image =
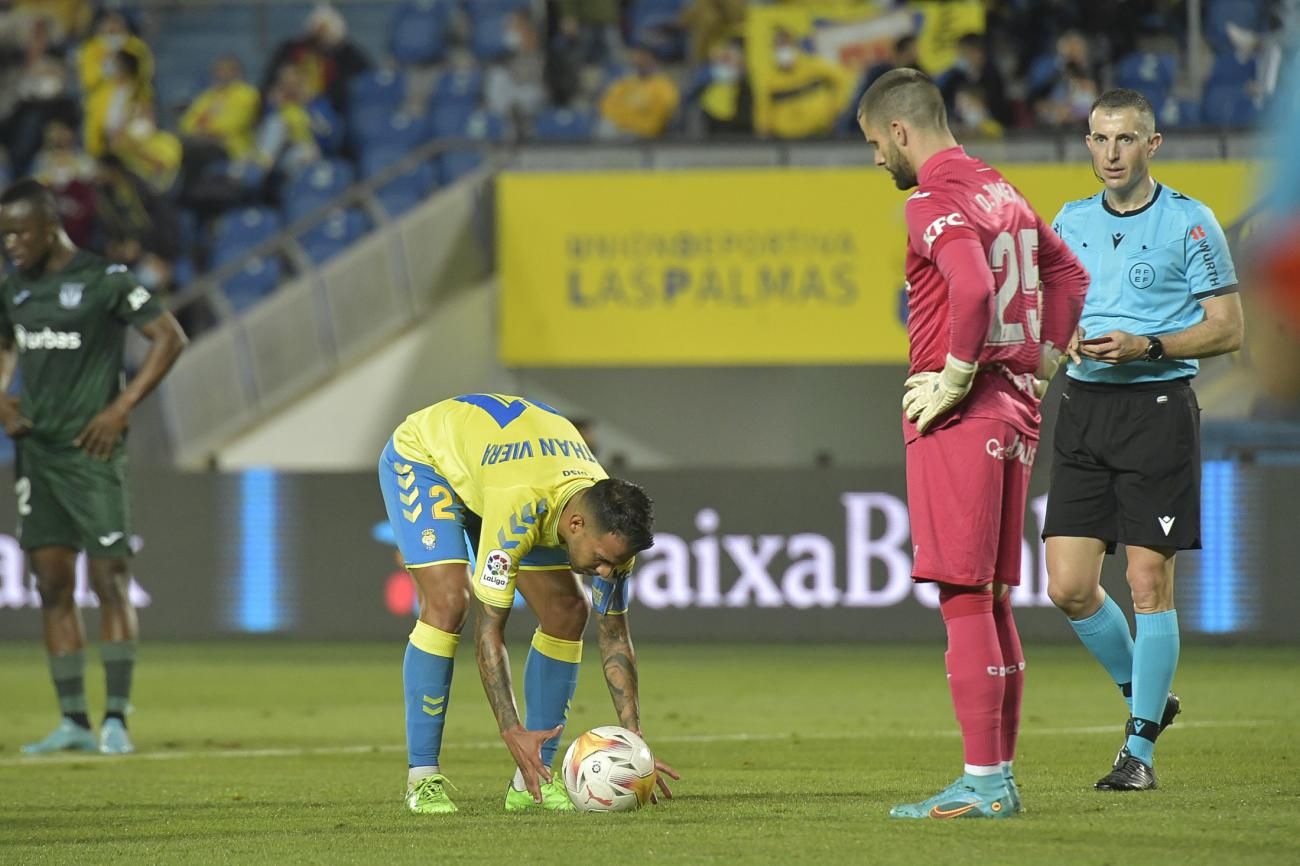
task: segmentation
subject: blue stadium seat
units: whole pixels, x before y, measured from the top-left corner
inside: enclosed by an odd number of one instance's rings
[[[1201,104],[1199,100],[1189,99],[1178,99],[1170,97],[1166,102],[1159,114],[1160,123],[1165,126],[1175,128],[1194,128],[1202,124],[1201,109]]]
[[[1201,120],[1204,125],[1217,127],[1238,128],[1249,126],[1259,119],[1259,111],[1240,84],[1228,84],[1208,84],[1203,95],[1201,109]]]
[[[1267,28],[1268,3],[1264,0],[1209,0],[1205,13],[1205,39],[1215,51],[1230,51],[1231,45],[1227,35],[1227,24],[1230,22],[1247,31],[1264,32]]]
[[[534,134],[536,139],[547,141],[566,141],[575,142],[589,140],[593,135],[594,119],[590,113],[566,108],[546,109],[538,114],[534,122]]]
[[[445,54],[450,33],[452,4],[449,0],[410,0],[401,5],[393,15],[390,33],[390,50],[394,58],[401,64],[423,65],[441,61]]]
[[[244,311],[274,291],[280,281],[281,267],[278,256],[254,257],[247,261],[239,272],[223,282],[222,288],[227,298],[236,311]]]
[[[358,75],[349,82],[350,105],[383,108],[394,111],[399,108],[406,95],[406,77],[401,71],[389,69],[376,69]]]
[[[1116,86],[1135,90],[1143,94],[1158,109],[1164,105],[1175,82],[1177,61],[1173,54],[1149,52],[1135,52],[1121,59],[1116,70]]]
[[[506,58],[510,52],[505,40],[508,17],[507,13],[494,15],[481,15],[474,19],[471,37],[471,48],[475,57],[482,62],[491,63]]]
[[[1240,63],[1231,52],[1223,52],[1215,55],[1210,74],[1206,82],[1207,88],[1213,86],[1243,86],[1254,79],[1256,75],[1256,62],[1252,59]]]
[[[346,248],[369,229],[369,223],[363,212],[355,208],[334,212],[323,222],[302,235],[298,240],[310,259],[317,265],[321,265]]]
[[[686,4],[685,0],[635,0],[631,12],[631,30],[634,43],[648,45],[661,60],[679,60],[683,58],[685,43],[684,32],[677,23]]]
[[[438,79],[431,98],[430,107],[433,111],[447,107],[456,107],[473,110],[481,106],[484,90],[484,77],[480,68],[449,70]]]
[[[422,162],[412,171],[404,174],[384,185],[377,192],[378,199],[389,216],[395,218],[419,204],[433,192],[437,185],[437,171],[434,165],[428,162]]]
[[[354,172],[351,164],[340,160],[322,160],[304,170],[289,186],[284,195],[284,207],[287,219],[291,222],[330,202],[348,188],[354,180]]]
[[[458,128],[449,128],[435,131],[438,137],[475,140],[485,142],[499,142],[504,138],[506,126],[504,120],[498,116],[485,111],[472,113]],[[482,161],[482,152],[478,149],[457,150],[444,151],[439,157],[439,171],[441,184],[446,185],[476,169]]]
[[[364,129],[357,128],[355,142],[362,151],[374,145],[382,145],[406,151],[425,143],[431,135],[427,119],[399,111],[386,113],[378,124]]]
[[[272,209],[263,207],[247,207],[230,212],[221,219],[216,227],[214,241],[214,257],[220,263],[232,260],[251,248],[275,235],[282,228],[279,214]]]

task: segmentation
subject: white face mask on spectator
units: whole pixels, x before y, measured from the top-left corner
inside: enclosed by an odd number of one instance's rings
[[[136,117],[129,122],[126,130],[127,134],[133,138],[140,139],[146,138],[153,135],[155,131],[155,124],[147,117]]]
[[[731,84],[737,82],[740,76],[738,68],[726,63],[716,63],[711,66],[710,74],[711,79],[714,83],[725,84]]]
[[[774,52],[775,63],[782,68],[788,68],[794,65],[798,57],[799,53],[798,49],[794,46],[790,45],[777,46]]]
[[[116,33],[106,34],[103,37],[106,46],[113,51],[119,51],[124,47],[127,38],[125,34]]]
[[[502,39],[504,47],[512,52],[518,52],[523,44],[523,38],[521,33],[513,29],[509,29],[504,32]]]

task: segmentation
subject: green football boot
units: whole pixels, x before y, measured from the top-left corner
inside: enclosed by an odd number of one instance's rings
[[[554,777],[551,782],[541,784],[542,803],[537,803],[527,791],[516,791],[512,785],[508,786],[505,801],[505,810],[509,812],[532,810],[544,810],[562,812],[572,812],[576,810],[570,799],[562,780],[558,777]]]
[[[454,787],[442,774],[433,774],[422,778],[408,787],[405,798],[406,807],[414,814],[445,814],[458,812],[457,807],[451,800],[444,789],[445,786]]]

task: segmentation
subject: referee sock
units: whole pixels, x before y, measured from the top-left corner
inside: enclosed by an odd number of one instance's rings
[[[1014,758],[1017,744],[1024,687],[1025,666],[1023,649],[1013,615],[1010,592],[993,601],[993,616],[999,642],[1003,667],[1005,672],[1004,689],[1000,723],[1001,733],[1001,761],[1009,767]]]
[[[994,619],[992,592],[956,588],[940,585],[940,608],[948,635],[948,649],[945,660],[955,712],[962,732],[964,759],[968,766],[995,768],[1000,775],[1002,749],[1001,720],[1005,693],[1002,654]]]
[[[51,654],[48,658],[50,674],[55,687],[61,714],[83,728],[90,729],[84,685],[84,652],[80,650],[71,653]]]
[[[410,636],[404,659],[403,678],[408,756],[408,768],[436,768],[439,764],[439,756],[454,664],[454,657],[460,635],[443,631],[418,620]]]
[[[565,723],[569,706],[576,687],[583,645],[581,640],[573,641],[553,637],[542,632],[539,626],[534,635],[524,668],[524,691],[526,710],[525,728],[529,730],[546,730]],[[544,766],[551,767],[560,739],[558,735],[544,742],[541,748],[541,756]]]
[[[1159,732],[1159,721],[1162,717],[1177,665],[1180,649],[1180,638],[1176,611],[1172,609],[1164,612],[1136,615],[1136,636],[1134,652],[1133,707],[1134,724],[1149,725],[1155,728],[1155,734],[1144,728],[1145,737],[1136,732],[1128,736],[1126,744],[1131,754],[1149,765],[1153,765],[1154,738]]]
[[[1134,643],[1125,614],[1110,596],[1106,595],[1101,608],[1089,618],[1069,621],[1084,645],[1098,662],[1105,668],[1123,694],[1131,715],[1134,707],[1130,686],[1134,678]]]

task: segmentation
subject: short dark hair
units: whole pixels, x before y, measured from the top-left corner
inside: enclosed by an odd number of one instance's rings
[[[586,508],[600,533],[612,533],[625,539],[636,553],[645,550],[653,545],[653,528],[654,518],[652,501],[640,486],[624,480],[607,478],[595,483],[584,496]]]
[[[971,32],[963,34],[959,39],[957,43],[959,48],[977,48],[982,50],[986,47],[985,42],[985,38],[982,34]]]
[[[859,103],[857,115],[876,125],[886,125],[895,120],[906,120],[920,127],[939,129],[947,129],[947,115],[942,94],[929,76],[919,70],[908,68],[896,68],[885,73],[873,83],[863,95]]]
[[[58,210],[56,201],[50,190],[34,178],[26,177],[14,182],[0,194],[0,205],[9,205],[21,202],[28,202],[48,219],[54,220],[58,218]]]
[[[1140,121],[1149,124],[1150,133],[1154,133],[1156,129],[1156,120],[1154,108],[1149,100],[1139,91],[1128,88],[1111,88],[1102,93],[1093,103],[1089,112],[1089,116],[1098,109],[1107,110],[1115,110],[1133,108],[1138,112]]]

